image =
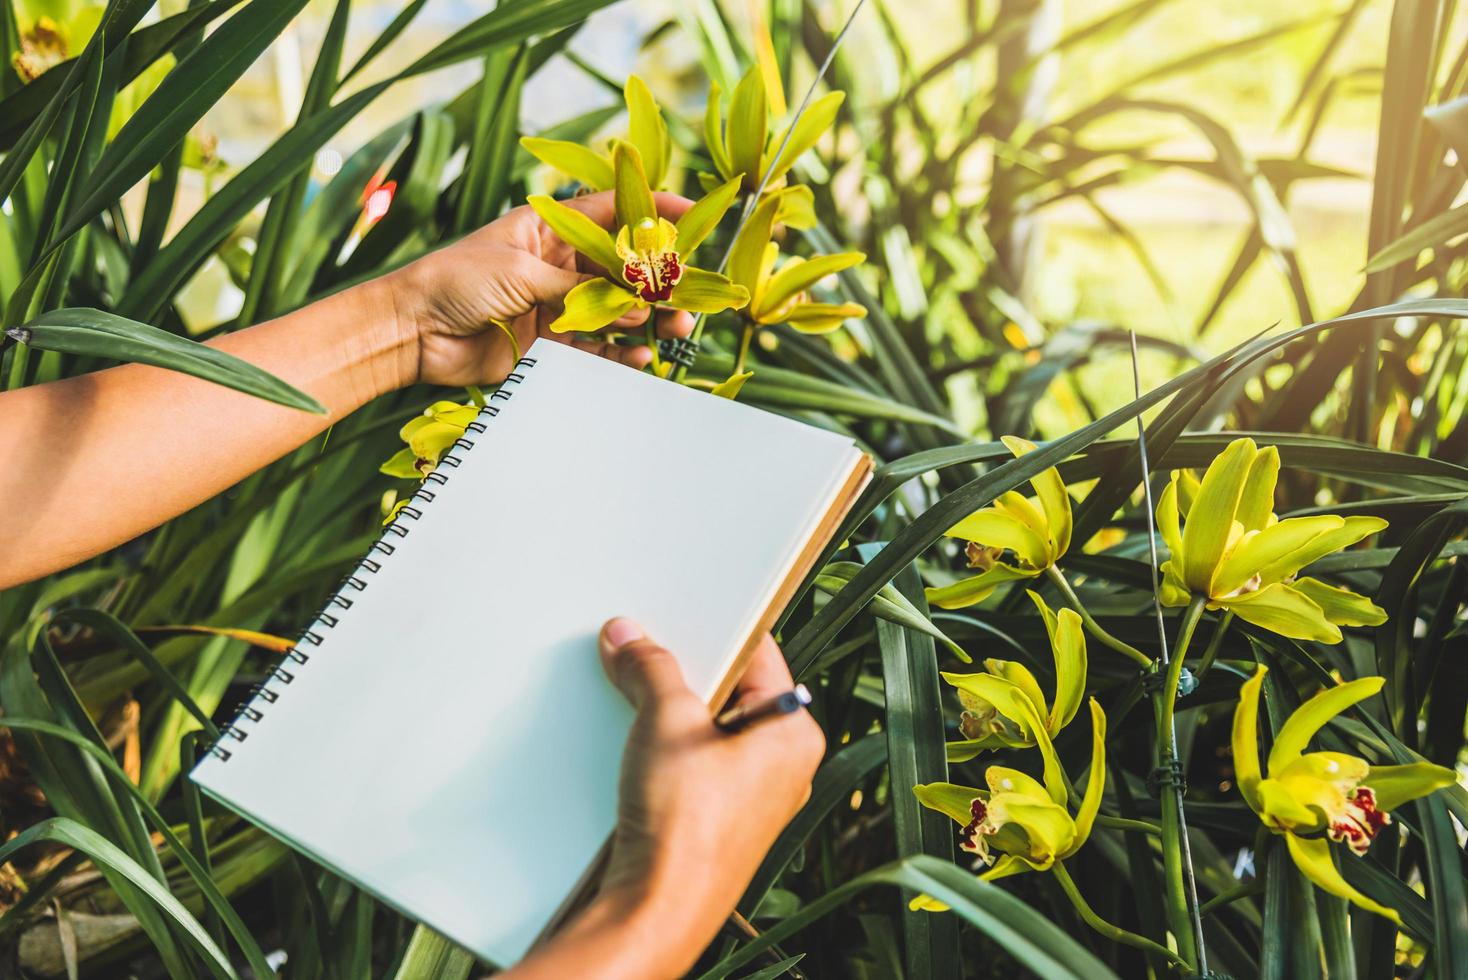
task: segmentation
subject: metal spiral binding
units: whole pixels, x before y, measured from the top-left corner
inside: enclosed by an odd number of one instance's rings
[[[275,704],[283,693],[279,686],[291,685],[297,674],[286,664],[303,665],[309,662],[311,654],[302,649],[303,645],[319,646],[324,638],[322,631],[332,629],[340,623],[340,615],[352,607],[354,600],[347,592],[360,593],[367,589],[371,577],[383,570],[382,558],[390,557],[397,548],[388,537],[406,538],[410,530],[402,521],[418,521],[423,517],[424,505],[434,502],[438,492],[429,485],[442,486],[450,481],[443,468],[455,469],[462,464],[463,458],[451,452],[441,457],[438,468],[426,476],[405,507],[400,508],[393,521],[384,527],[382,535],[315,613],[297,643],[288,649],[263,681],[252,686],[230,723],[222,728],[219,736],[207,748],[207,752],[221,761],[228,761],[234,752],[223,744],[227,740],[244,743],[249,733],[243,725],[261,722],[269,706]],[[466,435],[453,443],[451,449],[465,452],[473,448],[477,436],[486,432],[485,420],[499,415],[500,407],[487,403],[466,427]],[[522,357],[500,387],[490,395],[490,400],[508,401],[513,393],[506,387],[524,382],[522,370],[536,366],[536,358]]]

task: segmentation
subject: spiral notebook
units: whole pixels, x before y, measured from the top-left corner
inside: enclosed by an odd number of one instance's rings
[[[870,460],[846,437],[625,368],[562,344],[539,339],[456,444],[242,709],[191,777],[210,797],[496,966],[518,962],[590,881],[599,854],[614,825],[619,763],[632,711],[603,676],[595,648],[599,626],[612,615],[632,616],[679,658],[689,684],[714,706],[726,698],[759,634],[770,627],[869,476]]]

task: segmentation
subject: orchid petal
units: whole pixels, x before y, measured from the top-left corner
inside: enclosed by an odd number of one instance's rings
[[[1341,550],[1388,526],[1388,522],[1380,518],[1365,516],[1350,516],[1342,518],[1343,526],[1322,533],[1300,549],[1260,571],[1266,581],[1276,581],[1288,578],[1318,559]]]
[[[716,313],[724,310],[741,308],[748,302],[749,294],[745,287],[736,284],[720,274],[691,267],[684,267],[682,277],[673,288],[669,301],[670,305],[682,310],[699,313]]]
[[[761,297],[761,310],[776,309],[785,302],[827,276],[859,264],[865,260],[865,254],[860,252],[846,252],[818,256],[799,262],[791,260],[771,278]]]
[[[1179,474],[1174,472],[1159,498],[1156,508],[1157,525],[1164,542],[1169,549],[1171,562],[1179,571],[1179,581],[1181,585],[1181,570],[1183,559],[1183,547],[1178,505],[1178,492]]]
[[[819,334],[828,333],[839,328],[849,319],[861,319],[869,313],[866,307],[855,303],[797,303],[776,322],[783,322],[799,332],[807,334]]]
[[[750,371],[733,374],[724,381],[717,384],[711,389],[711,394],[733,400],[737,397],[745,382],[751,378],[754,372]]]
[[[579,284],[565,295],[563,313],[548,326],[555,333],[596,331],[615,321],[640,303],[635,294],[605,279],[595,278]]]
[[[944,782],[915,785],[911,791],[923,806],[946,815],[962,826],[967,825],[972,820],[971,807],[973,800],[987,796],[987,792],[977,788]]]
[[[618,227],[636,227],[645,221],[657,223],[659,217],[639,150],[633,145],[624,141],[618,141],[613,144],[612,155],[612,165],[614,177],[614,206]]]
[[[1346,882],[1334,862],[1329,843],[1325,838],[1305,839],[1286,832],[1285,838],[1289,852],[1294,862],[1304,876],[1325,892],[1344,899],[1366,910],[1383,916],[1397,924],[1401,924],[1400,916],[1396,911],[1381,905],[1362,894]]]
[[[1416,762],[1412,764],[1370,767],[1363,782],[1374,792],[1378,809],[1389,812],[1405,803],[1425,796],[1441,788],[1452,785],[1458,781],[1455,772],[1451,769],[1426,762]]]
[[[1265,778],[1258,784],[1257,791],[1260,802],[1260,815],[1266,826],[1279,830],[1299,830],[1305,832],[1313,832],[1324,828],[1326,821],[1322,814],[1306,806],[1295,795],[1287,785],[1273,778]]]
[[[1253,461],[1244,484],[1234,518],[1241,523],[1246,530],[1260,530],[1268,526],[1272,513],[1280,461],[1277,447],[1269,446],[1259,451]]]
[[[1029,700],[1037,716],[1044,717],[1048,710],[1042,690],[1032,672],[1020,662],[994,659],[986,659],[983,664],[988,672],[1011,682],[1018,688],[1022,695]]]
[[[424,475],[416,468],[417,456],[410,448],[405,447],[397,452],[379,467],[379,472],[389,476],[404,478],[417,479]]]
[[[693,204],[676,223],[677,234],[673,248],[685,261],[717,226],[729,209],[738,193],[739,179],[735,178],[726,182]]]
[[[1215,596],[1225,596],[1241,587],[1255,574],[1260,574],[1263,585],[1278,580],[1274,577],[1264,578],[1260,570],[1281,565],[1292,555],[1324,532],[1338,529],[1345,522],[1332,514],[1285,519],[1260,530],[1249,531],[1216,568],[1208,594]]]
[[[1378,626],[1387,621],[1387,613],[1367,598],[1347,589],[1333,586],[1311,577],[1296,579],[1293,586],[1321,607],[1327,619],[1337,626]]]
[[[814,146],[835,121],[839,109],[844,99],[844,93],[838,91],[827,94],[809,104],[795,122],[793,132],[788,127],[772,137],[762,160],[762,167],[768,170],[772,181],[777,179],[791,168],[807,150]],[[787,132],[791,133],[787,143],[785,138]],[[778,163],[775,159],[776,153],[780,153]],[[780,152],[782,143],[785,149]]]
[[[1258,724],[1258,710],[1262,684],[1268,668],[1260,666],[1254,675],[1242,684],[1232,726],[1232,755],[1236,782],[1248,806],[1257,813],[1262,813],[1262,804],[1257,790],[1262,778],[1257,728]]]
[[[816,226],[817,220],[814,208],[814,201],[812,189],[805,185],[794,185],[775,192],[779,202],[774,218],[776,224],[798,229],[808,229]]]
[[[1046,540],[1029,524],[1012,514],[993,508],[985,508],[970,514],[945,532],[945,536],[971,541],[984,545],[1013,551],[1021,560],[1037,568],[1045,567],[1048,548]]]
[[[745,182],[751,187],[758,186],[762,178],[761,158],[768,127],[768,102],[762,77],[757,67],[750,69],[736,86],[732,98],[726,133],[727,145],[732,171],[743,174]]]
[[[1034,739],[1042,725],[1029,697],[1009,679],[986,672],[964,673],[942,672],[941,677],[952,686],[992,705],[998,713],[1015,724],[1025,738]]]
[[[526,200],[537,214],[563,241],[607,270],[611,274],[619,277],[623,262],[618,255],[613,238],[604,228],[582,212],[562,204],[547,196],[533,195]]]
[[[1000,856],[993,866],[978,876],[982,881],[991,882],[999,879],[1034,870],[1048,870],[1054,859],[1040,863],[1029,860],[1022,856],[1005,854]]]
[[[1073,720],[1083,699],[1088,671],[1086,641],[1082,620],[1074,610],[1067,608],[1059,612],[1052,642],[1056,676],[1055,696],[1049,712],[1048,729],[1056,734]]]
[[[1320,606],[1290,585],[1276,582],[1257,591],[1234,597],[1215,600],[1216,605],[1229,610],[1245,621],[1285,637],[1329,643],[1340,643],[1341,637],[1339,629],[1327,620]]]
[[[704,125],[706,144],[713,162],[721,177],[728,179],[737,177],[742,179],[742,175],[733,174],[725,142],[721,116],[721,90],[717,82],[712,82],[706,106]]]
[[[1056,467],[1050,467],[1033,476],[1030,482],[1037,494],[1049,526],[1054,557],[1058,558],[1066,553],[1070,544],[1073,524],[1070,499],[1063,481]],[[1017,458],[1037,449],[1035,443],[1012,436],[1002,436],[1001,440]]]
[[[614,182],[611,164],[606,157],[577,143],[537,137],[523,137],[520,141],[522,147],[539,161],[567,175],[594,191],[604,191],[613,188]]]
[[[636,75],[630,75],[624,87],[624,96],[629,116],[629,140],[638,150],[644,164],[648,186],[655,189],[661,185],[669,162],[670,138],[661,111],[646,83]]]
[[[1271,775],[1281,772],[1285,766],[1299,758],[1315,734],[1330,720],[1347,708],[1379,693],[1385,682],[1383,677],[1365,677],[1321,690],[1294,711],[1279,729],[1269,755],[1268,770]]]
[[[969,577],[943,587],[925,589],[926,600],[929,604],[946,609],[962,608],[976,604],[989,597],[998,586],[1008,582],[1034,578],[1040,574],[1039,570],[1026,570],[999,563],[978,575]]]
[[[1042,783],[1031,776],[1017,769],[997,765],[988,767],[985,773],[985,780],[992,798],[993,794],[1007,793],[1030,797],[1049,805],[1048,793]]]
[[[1038,870],[1044,870],[1059,856],[1070,852],[1076,836],[1076,824],[1064,807],[1042,796],[1037,798],[1015,793],[991,794],[989,805],[992,810],[1004,813],[1007,827],[1022,829],[1028,841],[1028,854],[1018,855],[1031,861]]]
[[[778,196],[768,196],[759,203],[744,226],[736,236],[730,251],[726,268],[730,279],[746,288],[754,295],[758,293],[761,279],[760,274],[772,234],[774,217],[779,205]]]
[[[1181,569],[1184,581],[1196,593],[1207,593],[1215,570],[1225,553],[1243,486],[1257,452],[1253,439],[1241,438],[1233,442],[1212,462],[1206,473],[1182,534],[1184,556]]]
[[[1086,786],[1075,820],[1075,829],[1073,843],[1060,857],[1068,857],[1081,847],[1089,837],[1095,819],[1098,814],[1104,792],[1106,775],[1106,718],[1098,702],[1092,697],[1089,702],[1093,729],[1092,758]]]

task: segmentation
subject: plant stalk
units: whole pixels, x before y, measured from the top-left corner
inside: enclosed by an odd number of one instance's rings
[[[1169,928],[1175,938],[1180,954],[1192,968],[1197,962],[1202,938],[1201,919],[1192,882],[1192,871],[1183,806],[1182,788],[1174,778],[1167,778],[1160,787],[1162,838],[1161,846],[1164,872],[1164,896]],[[1154,706],[1157,719],[1157,758],[1159,769],[1170,772],[1179,767],[1175,722],[1175,707],[1182,667],[1206,601],[1204,597],[1195,597],[1185,611],[1172,657],[1165,661],[1168,670],[1161,688],[1154,693]]]
[[[1163,958],[1169,962],[1185,970],[1191,969],[1190,964],[1170,950],[1144,937],[1121,928],[1100,917],[1086,902],[1062,862],[1058,861],[1052,865],[1051,870],[1084,922],[1094,930],[1112,941],[1128,945]]]
[[[1205,650],[1195,674],[1195,678],[1200,683],[1211,667],[1221,647],[1224,636],[1233,621],[1235,614],[1231,611],[1225,611],[1216,626],[1208,646]]]
[[[1143,667],[1150,667],[1153,661],[1139,650],[1116,637],[1099,625],[1082,603],[1074,590],[1059,568],[1053,565],[1045,570],[1046,575],[1056,586],[1070,607],[1076,611],[1087,629],[1099,642],[1124,655]]]

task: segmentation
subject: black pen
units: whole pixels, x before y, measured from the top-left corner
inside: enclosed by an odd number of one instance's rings
[[[729,709],[719,714],[715,719],[716,726],[725,732],[735,732],[763,719],[793,713],[809,705],[813,698],[804,684],[797,684],[793,689],[767,699]]]

